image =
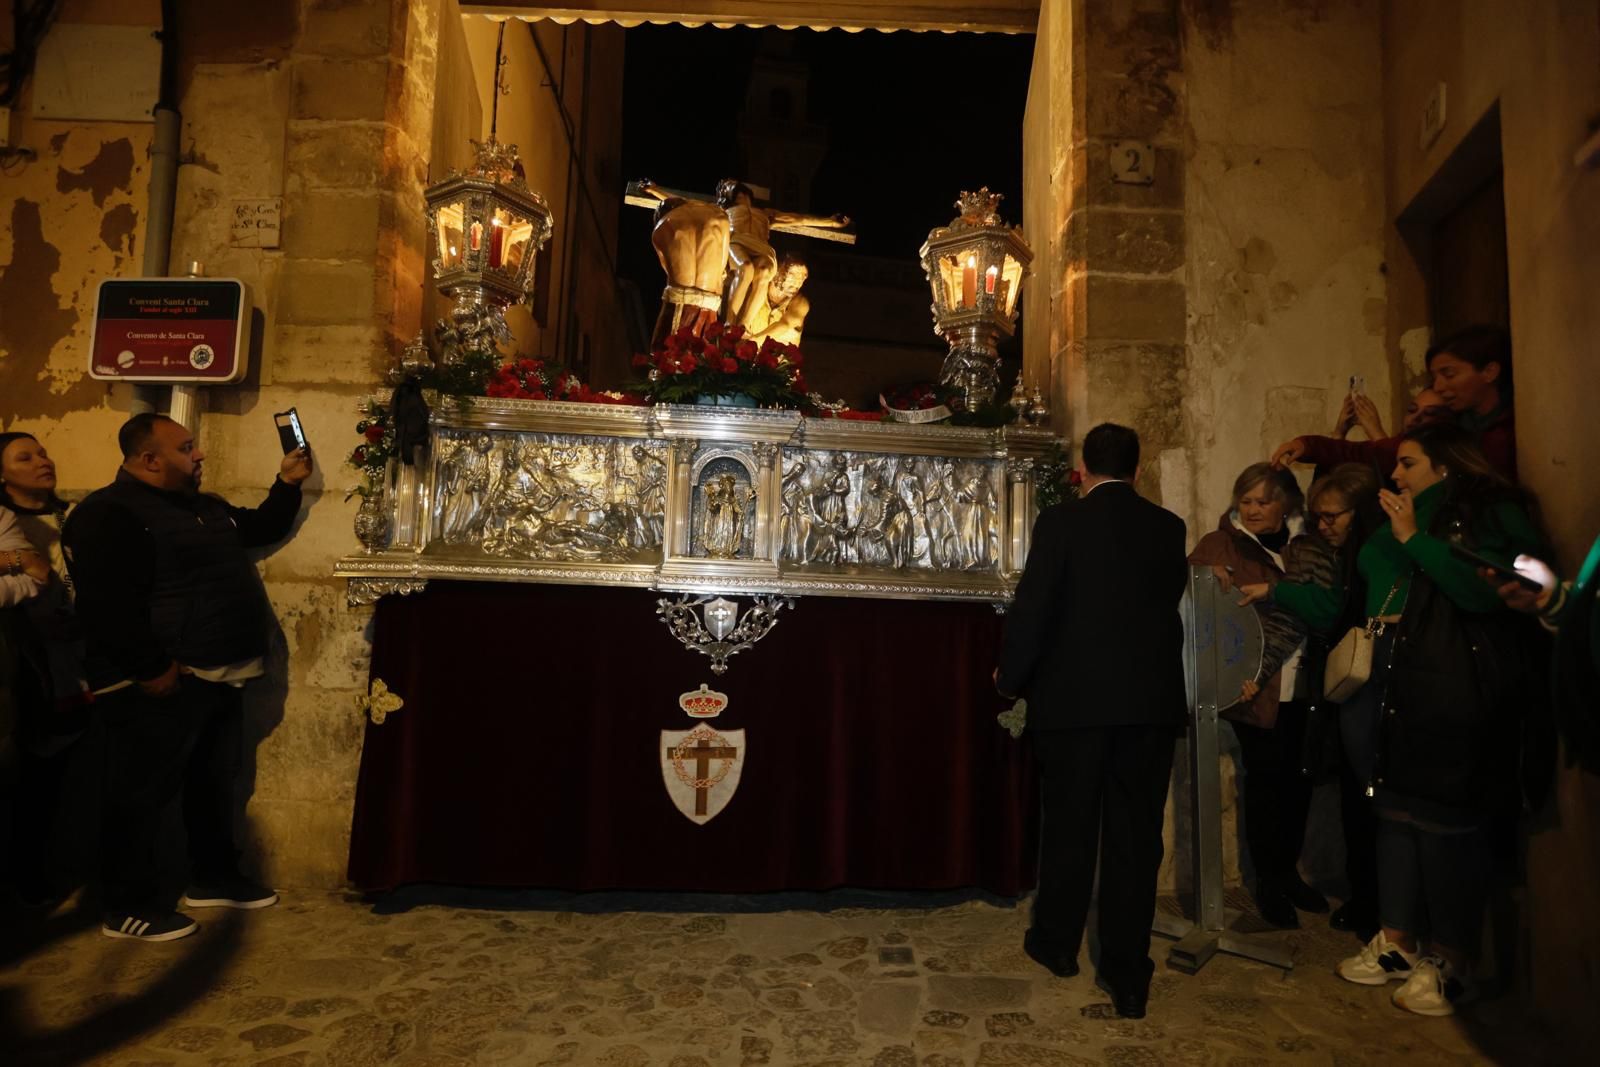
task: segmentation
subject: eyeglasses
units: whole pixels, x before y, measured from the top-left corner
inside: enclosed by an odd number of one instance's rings
[[[1348,508],[1336,511],[1314,511],[1311,513],[1318,524],[1334,525],[1341,516],[1348,514],[1354,510],[1353,508]]]

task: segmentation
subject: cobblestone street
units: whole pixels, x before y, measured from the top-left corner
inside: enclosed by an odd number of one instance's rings
[[[728,898],[721,914],[638,910],[634,896],[561,898],[454,891],[448,906],[395,897],[375,907],[333,895],[291,895],[277,908],[255,913],[199,912],[200,934],[168,945],[108,941],[78,912],[35,926],[11,926],[7,968],[0,982],[0,1042],[21,1051],[6,1063],[142,1065],[359,1065],[594,1064],[609,1067],[752,1067],[766,1065],[909,1067],[1049,1067],[1085,1064],[1169,1064],[1562,1062],[1518,1032],[1511,1001],[1488,1001],[1456,1020],[1408,1017],[1389,1005],[1387,990],[1354,987],[1333,977],[1332,965],[1356,943],[1321,926],[1268,935],[1295,952],[1293,974],[1219,955],[1193,978],[1158,967],[1147,1020],[1116,1020],[1088,965],[1075,980],[1054,979],[1021,953],[1026,910],[971,900],[939,907],[833,907],[833,897],[811,898],[812,910],[754,911],[761,898]],[[648,897],[663,909],[687,902]]]

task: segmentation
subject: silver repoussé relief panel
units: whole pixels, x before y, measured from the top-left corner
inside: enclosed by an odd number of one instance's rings
[[[839,451],[785,452],[782,476],[780,530],[781,560],[787,564],[836,566],[852,564],[901,570],[992,571],[999,568],[1004,494],[1003,465],[997,461]]]
[[[435,539],[451,546],[476,546],[489,556],[529,560],[628,562],[658,555],[662,543],[666,508],[666,445],[659,441],[560,434],[443,430],[438,435],[434,503]]]

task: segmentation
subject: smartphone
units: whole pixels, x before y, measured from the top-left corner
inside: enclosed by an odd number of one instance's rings
[[[274,414],[274,418],[283,450],[285,454],[304,448],[310,450],[295,407],[291,407],[288,411]]]
[[[1538,582],[1519,573],[1508,565],[1496,562],[1473,551],[1456,542],[1450,542],[1449,546],[1451,553],[1459,559],[1481,569],[1487,570],[1503,581],[1513,581],[1534,592],[1540,592],[1544,589]]]
[[[1349,381],[1349,391],[1353,394],[1364,394],[1365,390],[1365,380],[1364,375],[1351,375]]]

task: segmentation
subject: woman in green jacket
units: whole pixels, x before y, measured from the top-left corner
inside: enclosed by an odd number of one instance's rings
[[[1527,647],[1493,585],[1483,580],[1473,563],[1452,553],[1453,542],[1506,566],[1520,552],[1537,551],[1541,542],[1523,494],[1491,467],[1471,435],[1455,426],[1435,425],[1405,435],[1392,477],[1401,491],[1379,493],[1389,521],[1362,546],[1358,564],[1367,584],[1366,613],[1378,630],[1372,678],[1345,706],[1346,744],[1357,759],[1370,755],[1371,791],[1379,819],[1377,855],[1382,928],[1361,953],[1339,964],[1338,973],[1349,981],[1372,986],[1404,981],[1392,998],[1397,1007],[1422,1015],[1449,1015],[1472,991],[1470,973],[1483,920],[1490,864],[1489,827],[1516,786],[1517,694],[1528,678]],[[1428,954],[1424,955],[1417,934],[1429,930]]]

